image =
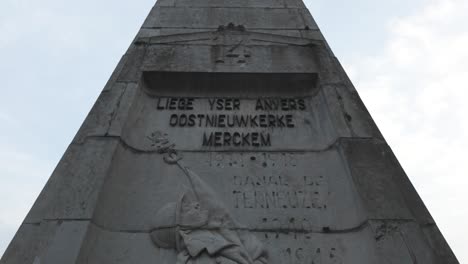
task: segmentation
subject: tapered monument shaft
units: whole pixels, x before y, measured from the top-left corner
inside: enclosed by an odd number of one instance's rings
[[[121,61],[1,260],[0,264],[85,264],[185,263],[354,264],[410,264],[421,263],[454,264],[458,262],[337,60],[332,53],[315,22],[301,0],[159,0],[151,11],[142,28]]]

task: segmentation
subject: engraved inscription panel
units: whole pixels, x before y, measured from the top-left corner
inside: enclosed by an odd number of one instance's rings
[[[321,96],[252,98],[232,97],[208,97],[204,98],[194,97],[156,97],[148,96],[144,92],[139,95],[141,103],[137,104],[134,113],[136,117],[127,124],[129,133],[123,135],[125,140],[131,145],[139,149],[148,149],[145,138],[154,131],[163,131],[168,134],[169,139],[177,144],[177,148],[181,150],[233,150],[237,151],[256,150],[319,150],[328,148],[335,142],[336,137]]]

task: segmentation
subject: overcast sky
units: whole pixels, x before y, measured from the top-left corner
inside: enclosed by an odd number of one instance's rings
[[[468,154],[468,102],[468,0],[396,0],[386,1],[364,0],[308,0],[307,4],[335,53],[343,64],[376,122],[426,204],[461,263],[468,263],[468,208]],[[90,109],[121,56],[127,48],[153,4],[155,0],[87,0],[75,1],[53,0],[0,0],[0,7],[0,217],[0,256],[2,254]]]

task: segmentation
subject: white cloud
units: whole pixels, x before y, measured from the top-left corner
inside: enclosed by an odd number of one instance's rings
[[[382,54],[374,57],[356,56],[345,65],[359,92],[374,118],[428,207],[461,263],[468,263],[468,253],[465,249],[468,242],[468,227],[462,223],[468,221],[468,211],[466,207],[468,200],[466,193],[468,186],[468,159],[466,153],[468,146],[468,47],[468,0],[436,0],[428,2],[427,6],[416,14],[391,21],[388,28],[388,41]]]

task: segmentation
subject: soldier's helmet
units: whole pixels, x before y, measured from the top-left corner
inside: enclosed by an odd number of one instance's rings
[[[153,228],[150,234],[152,241],[159,247],[167,249],[177,249],[177,226],[176,217],[177,203],[173,202],[174,203],[169,203],[160,209],[157,213],[155,221],[153,223]]]
[[[153,223],[153,228],[150,234],[152,241],[159,247],[170,249],[180,249],[181,245],[179,230],[199,229],[208,224],[209,220],[209,210],[204,210],[193,194],[189,192],[185,192],[181,197],[178,202],[169,203],[158,210],[156,217]]]

